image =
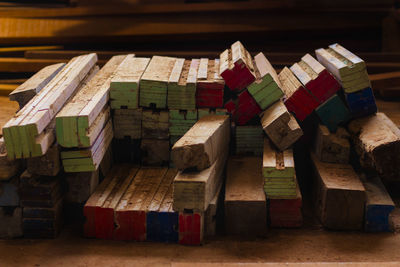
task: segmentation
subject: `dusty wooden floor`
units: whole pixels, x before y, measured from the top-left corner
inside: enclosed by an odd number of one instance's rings
[[[0,240],[0,266],[149,266],[161,265],[170,266],[222,266],[239,266],[235,263],[254,263],[249,266],[264,265],[261,263],[283,263],[288,262],[293,264],[283,264],[278,266],[299,266],[295,263],[307,262],[303,266],[320,266],[314,262],[354,262],[350,266],[357,266],[361,262],[369,262],[368,266],[400,266],[400,237],[399,233],[370,234],[359,232],[337,232],[325,231],[312,222],[301,229],[274,229],[269,231],[267,237],[254,240],[246,240],[220,235],[199,247],[191,247],[174,244],[125,242],[85,239],[81,237],[78,230],[71,226],[64,229],[59,238],[52,240]],[[387,102],[379,101],[378,104],[381,111],[386,112],[400,127],[400,102]],[[5,97],[0,97],[0,127],[17,108],[15,104],[10,104]],[[276,266],[276,264],[267,264],[264,266]],[[322,266],[335,266],[326,263]]]

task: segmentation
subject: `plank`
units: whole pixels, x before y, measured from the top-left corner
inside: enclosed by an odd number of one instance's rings
[[[218,108],[223,107],[223,103],[224,89],[225,83],[223,79],[219,74],[219,69],[220,63],[219,59],[210,60],[207,58],[201,58],[197,75],[196,100],[196,107],[201,108]]]
[[[20,207],[0,207],[0,238],[5,239],[20,237],[23,235],[22,226],[22,208]]]
[[[220,69],[219,73],[224,80],[226,84],[231,90],[236,92],[240,92],[253,82],[255,79],[254,67],[252,59],[250,54],[244,47],[239,40],[231,45],[231,47],[220,54]]]
[[[198,111],[198,119],[199,119],[205,116],[212,115],[228,115],[228,111],[226,109],[220,108],[199,108]]]
[[[22,109],[38,92],[45,87],[65,65],[65,63],[52,64],[54,65],[47,66],[40,70],[10,93],[9,98],[13,101],[17,101],[19,105],[20,109]]]
[[[318,61],[328,69],[336,78],[343,88],[346,93],[352,93],[372,86],[371,85],[369,80],[365,62],[363,60],[340,45],[336,43],[329,46],[329,48],[327,49],[320,48],[315,51]]]
[[[395,205],[382,182],[380,178],[376,176],[361,180],[363,183],[366,190],[365,217],[365,223],[364,227],[365,231],[370,232],[388,232],[392,231],[392,227],[390,218],[390,214],[394,211]]]
[[[349,138],[350,140],[350,135],[345,128],[339,127],[335,133],[330,132],[326,126],[319,124],[318,126],[314,144],[313,148],[315,155],[319,160],[323,162],[334,163],[348,163],[350,156],[350,145]]]
[[[84,235],[87,237],[92,237],[108,239],[112,239],[114,236],[114,211],[116,208],[125,191],[135,176],[139,169],[137,166],[130,166],[127,164],[121,164],[119,165],[115,165],[112,171],[104,179],[87,201],[84,207],[84,215],[86,219],[84,226]]]
[[[363,117],[377,112],[377,108],[374,95],[372,89],[370,88],[366,88],[364,89],[356,92],[350,93],[345,93],[345,99],[350,112],[352,117],[354,118]]]
[[[279,79],[281,83],[282,87],[281,88],[285,95],[284,99],[284,103],[289,111],[294,113],[296,118],[301,121],[302,121],[313,112],[313,111],[320,103],[304,88],[300,82],[289,68],[285,67],[279,74]]]
[[[230,157],[228,161],[227,172],[227,177],[225,189],[225,228],[227,234],[236,235],[240,235],[244,237],[258,236],[262,236],[266,233],[267,227],[267,213],[266,198],[263,189],[262,164],[261,158],[257,157]]]
[[[140,136],[144,139],[169,139],[169,112],[165,110],[154,110],[144,109],[142,112],[142,136]]]
[[[200,59],[184,60],[186,59],[177,59],[168,81],[168,89],[167,104],[169,109],[175,109],[190,110],[195,109],[196,105],[196,90],[197,74],[200,63]]]
[[[154,166],[163,166],[168,165],[170,158],[170,147],[169,140],[151,139],[142,139],[140,147],[142,156],[141,161],[143,165]]]
[[[91,145],[88,138],[79,139],[79,137],[84,137],[91,126],[105,107],[109,99],[109,92],[111,77],[113,73],[125,58],[125,55],[113,56],[102,69],[84,86],[60,112],[56,117],[57,139],[60,145],[64,147],[87,147]]]
[[[381,178],[385,180],[390,180],[397,181],[399,178],[400,159],[399,155],[400,145],[400,131],[394,123],[383,113],[377,113],[377,114],[354,120],[349,123],[348,128],[352,139],[362,167],[378,172]]]
[[[260,115],[261,119],[261,124],[265,132],[273,143],[278,148],[282,151],[285,150],[294,144],[304,133],[295,119],[288,111],[286,107],[282,102],[283,101],[278,101],[266,110]]]
[[[53,134],[46,131],[46,128],[53,128],[54,118],[61,108],[86,80],[85,79],[93,68],[98,56],[94,54],[90,54],[72,59],[40,92],[5,125],[3,131],[4,132],[7,150],[10,158],[26,158],[34,156],[40,156],[44,154],[52,143],[51,139],[55,140]],[[48,129],[47,131],[53,131]]]
[[[0,137],[0,181],[6,181],[16,175],[21,171],[22,165],[21,161],[19,160],[10,160],[7,155],[7,151],[4,143],[4,139]]]
[[[169,112],[169,134],[171,142],[169,144],[174,145],[176,141],[182,137],[197,121],[198,119],[198,111],[197,109],[191,110],[182,110],[170,109]]]
[[[70,173],[66,174],[65,179],[67,185],[67,189],[65,195],[65,201],[68,203],[75,203],[84,204],[94,192],[99,183],[99,170],[95,171],[89,172]]]
[[[169,242],[177,243],[179,239],[178,212],[175,212],[172,207],[173,197],[173,181],[177,173],[177,169],[168,169],[168,170],[158,188],[146,212],[146,237],[148,241]]]
[[[201,171],[193,171],[187,170],[178,172],[173,184],[174,188],[173,192],[173,211],[179,211],[190,210],[204,212],[208,207],[215,194],[223,180],[222,174],[225,168],[225,163],[228,152],[226,149],[210,167]]]
[[[110,85],[110,104],[112,109],[119,109],[121,108],[134,109],[138,108],[139,104],[139,93],[140,81],[143,74],[146,68],[150,61],[150,58],[141,58],[137,57],[133,54],[128,54],[115,71],[111,80]]]
[[[167,91],[169,78],[171,74],[177,59],[176,58],[168,57],[153,56],[144,73],[142,77],[140,89],[140,101],[139,105],[142,107],[148,107],[162,109],[167,107]]]
[[[47,176],[57,176],[61,169],[60,150],[58,144],[54,143],[48,150],[45,155],[38,157],[31,158],[27,159],[27,170],[32,174],[42,175]]]
[[[236,126],[235,131],[235,151],[236,155],[253,155],[258,156],[262,155],[264,135],[263,128],[259,125],[246,125],[244,126]]]
[[[325,228],[337,230],[359,230],[363,227],[364,211],[364,207],[366,198],[365,189],[359,178],[353,169],[350,164],[327,163],[319,161],[313,154],[311,155],[314,171],[316,199],[315,199],[317,214],[322,224]]]
[[[172,148],[171,156],[175,166],[180,170],[194,168],[200,171],[209,167],[216,161],[220,154],[226,154],[228,148],[230,132],[230,124],[229,117],[225,115],[213,115],[204,117],[197,121],[191,129],[179,140],[175,144]]]
[[[340,124],[347,122],[351,116],[349,110],[339,96],[335,94],[314,110],[318,116],[323,124],[326,125],[331,132],[336,132]]]
[[[298,63],[293,64],[290,69],[302,84],[320,103],[324,103],[328,99],[334,95],[341,87],[334,77],[330,74],[326,68],[313,57],[309,54],[305,54]]]
[[[278,76],[275,70],[271,64],[262,52],[261,52],[254,57],[254,64],[256,80],[247,87],[249,92],[256,101],[262,110],[264,110],[277,101],[283,96],[283,94]]]
[[[142,136],[142,108],[136,109],[118,109],[114,110],[113,117],[113,121],[114,137],[118,139],[122,139],[126,137],[133,139],[140,139]]]
[[[231,115],[234,122],[238,125],[245,125],[256,116],[262,112],[261,108],[259,107],[257,103],[247,90],[243,90],[238,96],[236,100],[232,99],[226,102],[224,106]]]

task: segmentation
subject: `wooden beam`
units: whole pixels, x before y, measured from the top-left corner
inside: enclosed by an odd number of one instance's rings
[[[115,109],[113,115],[114,137],[118,139],[123,139],[126,137],[133,139],[141,139],[142,135],[142,109]]]
[[[57,176],[60,171],[61,167],[60,153],[60,149],[56,141],[48,150],[45,155],[39,157],[29,158],[27,160],[27,170],[32,174],[47,176]]]
[[[197,75],[196,101],[196,107],[201,108],[221,108],[223,105],[224,88],[225,82],[219,74],[219,69],[220,63],[219,59],[211,60],[207,58],[201,58]]]
[[[340,124],[346,123],[351,117],[350,113],[347,107],[340,97],[336,94],[335,94],[314,110],[318,116],[323,124],[326,125],[331,132],[336,132]]]
[[[314,151],[315,155],[319,160],[323,162],[336,163],[348,163],[350,156],[350,145],[349,138],[350,140],[350,135],[345,128],[339,127],[335,133],[330,132],[326,126],[319,124],[316,135],[314,145]]]

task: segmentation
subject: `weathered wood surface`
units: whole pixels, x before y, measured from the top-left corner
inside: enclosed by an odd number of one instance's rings
[[[304,55],[300,61],[291,66],[290,69],[303,85],[320,103],[324,102],[336,93],[341,87],[339,83],[335,79],[327,70],[324,66],[319,63],[316,59],[309,54]]]
[[[370,232],[386,232],[393,231],[393,228],[391,224],[390,216],[391,212],[395,210],[395,205],[392,199],[388,193],[380,178],[376,176],[362,179],[366,192],[365,217],[365,223],[364,227],[365,231]]]
[[[363,117],[377,112],[377,108],[373,91],[371,88],[366,88],[364,89],[356,92],[350,93],[345,93],[345,99],[349,108],[352,117],[354,118]]]
[[[247,90],[243,90],[238,96],[237,99],[232,99],[226,102],[224,106],[226,110],[230,113],[233,121],[238,125],[245,125],[256,116],[263,112],[257,103]]]
[[[238,41],[231,45],[231,47],[220,54],[220,70],[219,72],[221,76],[225,81],[226,85],[232,90],[238,92],[242,91],[244,89],[255,80],[254,66],[252,58],[250,54],[239,41]]]
[[[0,207],[0,238],[6,239],[19,237],[23,235],[22,226],[22,208],[20,207]]]
[[[235,153],[238,155],[253,155],[258,156],[262,155],[264,138],[264,133],[262,127],[259,125],[247,125],[243,126],[235,126]]]
[[[110,82],[110,105],[112,109],[119,109],[121,108],[134,109],[138,108],[139,102],[139,95],[140,81],[143,74],[150,60],[149,58],[138,58],[133,54],[129,54],[121,63],[116,70],[115,70]]]
[[[264,110],[278,100],[284,95],[281,89],[280,90],[281,85],[277,73],[263,53],[258,53],[254,58],[254,64],[256,80],[247,87],[249,92],[256,101],[262,110]]]
[[[65,179],[67,186],[65,197],[65,201],[69,203],[75,203],[84,204],[89,198],[95,190],[99,183],[99,170],[91,172],[86,172],[70,173],[66,174]]]
[[[169,140],[151,139],[142,139],[140,147],[141,151],[141,162],[143,165],[156,166],[165,166],[169,164],[170,158],[170,145]]]
[[[144,109],[142,112],[142,139],[169,139],[169,112],[165,110],[150,110]]]
[[[21,162],[20,160],[12,160],[8,158],[7,153],[6,147],[3,138],[0,138],[0,181],[7,180],[16,175],[20,172],[22,167]]]
[[[180,170],[195,168],[199,171],[203,170],[211,166],[221,154],[227,153],[230,136],[230,123],[229,116],[223,115],[211,115],[202,118],[196,122],[192,128],[179,140],[175,144],[172,148],[171,156],[176,168]]]
[[[303,132],[296,120],[288,111],[282,101],[278,101],[261,114],[261,123],[264,130],[270,139],[281,151],[285,150],[295,143],[303,134]]]
[[[10,100],[17,101],[19,105],[20,109],[21,109],[42,89],[46,86],[65,65],[65,63],[58,63],[45,67],[39,71],[26,81],[19,86],[19,87],[12,91],[9,95]]]
[[[227,177],[225,189],[225,225],[227,234],[240,235],[244,237],[257,236],[261,236],[265,235],[267,228],[267,214],[266,197],[263,188],[262,163],[262,159],[258,157],[230,157],[228,161],[227,172]]]
[[[176,141],[177,141],[196,123],[198,119],[198,111],[197,109],[191,110],[182,110],[170,109],[169,112],[169,133],[171,142],[171,145],[174,145]]]
[[[302,121],[309,115],[310,115],[315,108],[320,104],[302,85],[294,75],[289,68],[285,67],[279,74],[278,76],[282,86],[281,89],[285,95],[284,99],[284,103],[289,111],[293,112],[295,114],[296,118]]]
[[[118,139],[122,139],[126,137],[133,139],[140,139],[142,136],[142,108],[136,109],[118,109],[114,110],[113,119],[114,138]]]
[[[320,48],[315,51],[318,61],[323,65],[334,75],[341,85],[346,93],[352,93],[366,88],[371,87],[370,81],[368,75],[365,62],[360,58],[355,55],[340,45],[336,43],[329,46],[329,48],[327,49]]]
[[[74,147],[89,147],[94,143],[91,143],[92,139],[87,136],[90,128],[101,115],[107,112],[106,106],[109,99],[109,95],[110,83],[113,73],[116,69],[126,57],[122,55],[120,56],[115,56],[109,60],[105,66],[85,85],[59,113],[56,118],[57,136],[57,140],[61,146],[69,148]],[[100,121],[105,123],[103,125],[97,122],[98,128],[102,129],[103,128],[106,121],[102,120]]]
[[[311,156],[314,170],[315,186],[315,201],[317,214],[323,226],[329,229],[340,230],[359,230],[363,228],[364,212],[366,197],[365,188],[350,164],[339,164],[327,163],[319,161],[316,156],[312,154]]]
[[[223,106],[223,102],[224,90],[225,83],[223,79],[219,74],[219,69],[220,63],[219,59],[211,60],[207,58],[201,58],[197,75],[196,100],[196,107],[201,108],[209,107],[210,108],[219,108]]]
[[[222,175],[225,168],[225,162],[227,157],[228,151],[226,150],[221,153],[215,162],[208,168],[201,171],[192,171],[188,170],[179,172],[174,180],[174,194],[173,209],[176,211],[190,210],[204,212],[208,207],[210,203],[223,181]]]
[[[14,177],[10,179],[7,181],[1,181],[0,184],[0,207],[7,207],[13,206],[15,207],[20,205],[20,200],[18,188],[19,186],[19,180],[17,176],[14,176]]]
[[[31,158],[27,159],[27,170],[32,174],[48,176],[56,176],[59,172],[61,168],[60,151],[60,149],[57,143],[54,143],[48,150],[45,155],[39,157]]]
[[[142,107],[149,107],[153,108],[162,109],[167,107],[167,91],[169,78],[176,62],[177,58],[167,57],[153,56],[144,73],[142,77],[140,88],[140,101],[139,105]]]
[[[346,123],[351,117],[349,110],[339,96],[335,94],[331,97],[324,103],[319,106],[315,111],[318,116],[323,124],[326,125],[331,132],[336,132],[340,124]]]
[[[323,162],[336,163],[348,163],[350,155],[350,141],[349,143],[350,135],[345,128],[339,127],[335,133],[331,133],[327,127],[321,124],[318,126],[314,146],[314,151],[315,155],[319,160]]]
[[[377,171],[382,179],[397,181],[399,180],[400,166],[400,129],[383,113],[377,113],[377,114],[351,121],[348,126],[357,154],[358,154],[361,166],[371,170]]]
[[[12,158],[26,158],[44,155],[54,139],[52,123],[56,124],[53,119],[70,97],[80,88],[81,82],[84,82],[85,78],[93,68],[97,60],[96,54],[90,54],[72,59],[42,90],[3,127],[3,132],[9,157]]]

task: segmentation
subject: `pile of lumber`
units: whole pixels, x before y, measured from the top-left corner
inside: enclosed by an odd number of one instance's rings
[[[235,153],[238,155],[248,154],[252,154],[258,156],[262,155],[262,151],[264,136],[263,128],[259,125],[246,125],[242,126],[235,126]]]

